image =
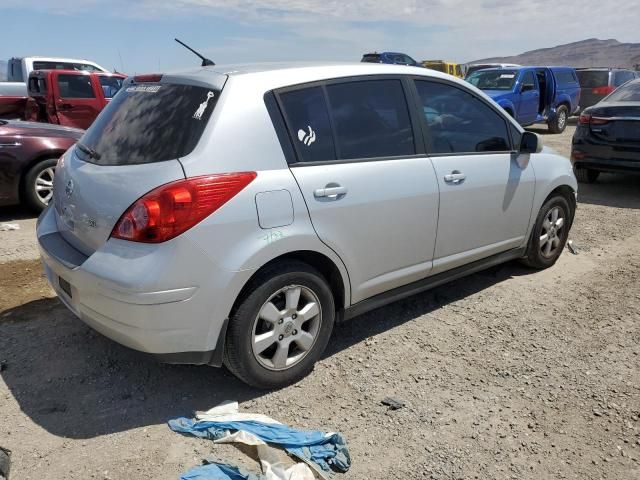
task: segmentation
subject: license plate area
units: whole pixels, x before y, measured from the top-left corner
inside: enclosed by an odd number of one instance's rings
[[[59,276],[58,281],[59,285],[62,291],[64,291],[66,295],[70,298],[72,298],[72,293],[71,286],[69,282],[60,277]]]

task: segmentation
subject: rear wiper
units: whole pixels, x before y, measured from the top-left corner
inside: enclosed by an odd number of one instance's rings
[[[101,156],[98,152],[91,148],[79,142],[76,145],[80,150],[86,154],[91,158],[98,160],[102,157]]]

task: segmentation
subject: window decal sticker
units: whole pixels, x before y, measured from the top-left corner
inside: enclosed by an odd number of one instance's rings
[[[316,135],[314,130],[308,125],[307,128],[308,128],[308,132],[302,129],[298,129],[298,135],[299,141],[303,143],[304,145],[309,146],[316,141]]]
[[[208,105],[209,100],[215,96],[214,92],[210,91],[207,93],[207,97],[205,101],[201,103],[195,113],[194,113],[192,118],[199,120],[201,120],[202,116],[204,113]]]

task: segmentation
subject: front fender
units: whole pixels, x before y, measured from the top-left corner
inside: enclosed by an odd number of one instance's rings
[[[502,107],[508,114],[508,111],[512,112],[512,115],[515,119],[517,116],[517,109],[515,108],[515,104],[509,99],[501,99],[497,102],[500,107]]]

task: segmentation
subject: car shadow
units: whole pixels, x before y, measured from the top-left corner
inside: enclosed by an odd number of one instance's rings
[[[543,135],[562,135],[561,133],[557,134],[550,131],[547,125],[542,123],[538,123],[540,124],[535,124],[524,127],[528,131]],[[574,117],[567,118],[567,126],[576,126],[578,123],[578,117]]]
[[[596,182],[591,184],[581,183],[578,187],[578,203],[597,205],[618,208],[623,208],[640,209],[640,175],[629,174],[625,173],[617,174],[601,173]]]
[[[233,377],[227,370],[201,366],[163,365],[149,357],[121,346],[95,332],[76,318],[54,297],[34,301],[0,313],[0,362],[4,362],[5,368],[0,374],[21,409],[35,423],[54,435],[71,438],[84,439],[166,422],[170,418],[209,408],[225,400],[245,401],[262,396],[265,392],[251,388]],[[496,267],[363,315],[358,318],[337,325],[325,358],[348,348],[370,337],[410,321],[430,321],[421,317],[450,303],[512,277],[531,272],[515,262]]]
[[[10,206],[8,207],[0,207],[0,222],[9,222],[18,220],[22,220],[35,218],[39,215],[26,207],[18,206]]]

